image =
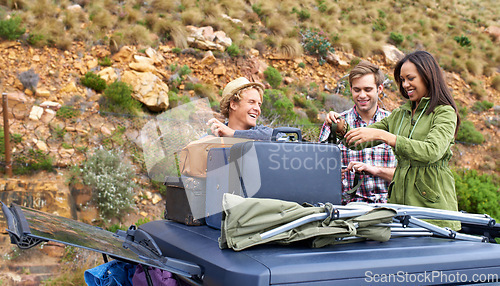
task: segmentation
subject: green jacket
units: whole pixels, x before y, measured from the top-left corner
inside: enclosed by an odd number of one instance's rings
[[[397,136],[396,145],[393,149],[398,162],[393,179],[389,187],[389,202],[391,203],[457,211],[457,202],[454,178],[448,164],[452,154],[451,147],[454,142],[454,135],[457,122],[457,117],[454,109],[448,105],[438,105],[430,115],[425,113],[429,103],[429,98],[422,98],[412,119],[410,100],[381,121],[367,127],[385,130]],[[448,221],[431,221],[437,225],[450,227],[456,230],[460,229],[460,223]],[[369,144],[361,144],[360,148],[372,146],[381,142],[369,142]]]

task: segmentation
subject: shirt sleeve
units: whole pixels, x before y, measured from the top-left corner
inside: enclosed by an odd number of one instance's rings
[[[395,153],[413,160],[428,163],[432,163],[440,160],[448,149],[450,144],[454,139],[454,135],[457,122],[457,117],[454,109],[450,106],[439,106],[433,111],[435,112],[434,119],[425,140],[422,141],[408,138],[401,136],[397,136],[395,149]]]
[[[269,141],[271,138],[273,130],[272,128],[261,125],[259,125],[247,130],[235,130],[233,137],[238,138],[243,138],[256,140]]]

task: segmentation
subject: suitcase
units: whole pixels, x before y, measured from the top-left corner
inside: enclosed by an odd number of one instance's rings
[[[283,142],[249,141],[236,144],[229,148],[212,149],[212,163],[207,162],[207,186],[206,205],[207,225],[220,230],[222,214],[222,195],[227,192],[245,197],[270,198],[312,204],[329,202],[335,204],[341,204],[341,167],[340,150],[337,145],[302,142]],[[226,157],[229,151],[229,158]]]
[[[185,176],[179,177],[168,177],[165,182],[166,188],[166,197],[164,218],[188,225],[197,226],[205,223],[204,216],[205,211],[204,207],[206,198],[206,182],[204,178],[197,178]]]

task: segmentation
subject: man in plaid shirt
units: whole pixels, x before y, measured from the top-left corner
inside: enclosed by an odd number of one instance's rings
[[[382,203],[387,202],[387,196],[388,186],[392,179],[397,162],[391,147],[386,144],[381,144],[371,148],[366,148],[359,151],[347,149],[341,142],[339,146],[342,155],[342,165],[347,167],[342,173],[343,194],[342,203],[357,202]],[[353,68],[349,75],[350,88],[355,106],[347,111],[342,112],[339,116],[345,119],[351,128],[365,127],[373,123],[381,120],[386,117],[391,113],[378,107],[378,99],[383,90],[383,86],[384,76],[379,67],[369,62],[363,61]],[[328,138],[330,131],[331,118],[333,118],[334,112],[330,112],[327,116],[320,133],[319,141],[324,141]],[[345,193],[353,187],[355,174],[356,171],[359,172],[365,171],[365,175],[360,175],[361,185],[353,195]]]

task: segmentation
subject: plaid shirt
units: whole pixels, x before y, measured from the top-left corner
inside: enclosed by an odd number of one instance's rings
[[[360,202],[383,203],[387,202],[387,194],[389,182],[387,182],[381,178],[370,175],[360,175],[361,184],[356,193],[356,197],[352,197],[345,192],[353,187],[354,179],[354,172],[346,172],[342,185],[343,194],[342,203],[345,204],[351,202]],[[347,149],[342,143],[338,143],[342,156],[342,165],[347,167],[350,161],[356,161],[375,166],[388,167],[396,167],[397,163],[396,159],[391,147],[385,143],[371,148],[366,148],[359,151]],[[354,107],[340,114],[344,118],[351,128],[365,127],[373,123],[377,122],[390,115],[390,112],[378,108],[374,116],[369,123],[364,122]],[[324,124],[321,130],[319,140],[323,141],[327,139],[330,133],[330,126]]]

